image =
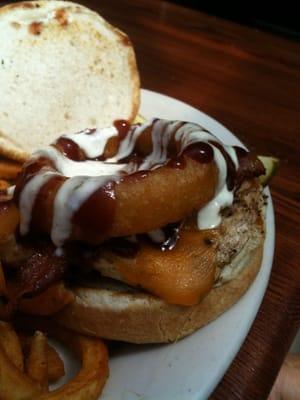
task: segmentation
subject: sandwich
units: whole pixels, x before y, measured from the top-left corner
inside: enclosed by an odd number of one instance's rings
[[[74,280],[72,289],[76,299],[57,314],[56,319],[65,326],[95,336],[137,343],[152,343],[176,341],[193,332],[217,317],[232,305],[244,294],[255,278],[261,265],[265,233],[264,218],[265,199],[258,176],[264,175],[264,167],[257,157],[240,149],[239,160],[240,166],[236,170],[236,180],[231,199],[225,198],[228,194],[224,188],[228,183],[229,167],[227,163],[227,172],[218,172],[218,180],[227,175],[227,182],[223,188],[216,190],[209,201],[205,201],[203,207],[187,212],[180,220],[172,219],[162,225],[150,226],[147,231],[135,233],[131,231],[129,236],[114,237],[107,240],[88,255],[88,260],[92,273],[83,278],[81,274]],[[165,178],[156,189],[160,196],[167,196],[167,204],[162,207],[162,214],[177,201],[175,183]],[[153,200],[139,217],[144,221],[151,212],[155,215],[157,206]],[[194,129],[202,132],[202,127],[184,123],[184,129]],[[175,122],[154,120],[151,126],[162,123],[169,127]],[[185,179],[183,186],[182,198],[186,201],[185,192],[187,183]],[[171,161],[165,160],[162,166],[158,167],[157,172]],[[147,198],[151,186],[142,193]],[[176,170],[174,175],[179,182],[180,177]],[[208,187],[201,187],[197,190],[205,191]]]
[[[54,318],[68,328],[91,335],[117,340],[139,343],[166,342],[177,340],[217,317],[241,297],[253,281],[260,267],[264,240],[264,197],[258,177],[265,172],[263,164],[254,154],[238,147],[226,146],[200,125],[188,122],[154,119],[142,124],[131,125],[124,121],[116,121],[113,127],[98,129],[88,129],[75,134],[64,134],[52,144],[35,152],[24,165],[14,191],[12,209],[19,214],[19,232],[17,240],[4,247],[2,259],[7,271],[15,265],[16,275],[12,274],[17,298],[25,297],[30,302],[62,280],[73,294],[72,301],[56,313]],[[14,260],[15,253],[22,256],[22,260]]]
[[[2,61],[0,82],[6,95],[1,99],[0,134],[0,154],[25,162],[15,186],[0,192],[0,257],[7,286],[1,291],[1,272],[0,277],[0,315],[4,320],[19,312],[48,316],[70,329],[93,336],[136,343],[172,342],[192,333],[224,312],[242,296],[254,280],[261,265],[265,233],[264,218],[265,199],[260,178],[265,174],[264,165],[256,155],[242,148],[225,145],[203,127],[190,122],[155,119],[133,123],[139,107],[139,76],[132,46],[127,36],[86,8],[70,2],[54,1],[31,1],[3,7],[0,12],[0,36],[9,35],[11,40],[1,47]],[[12,104],[17,105],[18,113],[12,112]]]

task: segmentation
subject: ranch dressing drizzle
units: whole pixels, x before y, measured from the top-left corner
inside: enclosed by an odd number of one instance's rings
[[[233,201],[233,192],[228,190],[226,182],[227,171],[227,167],[226,162],[220,150],[213,146],[214,154],[214,160],[217,166],[219,173],[219,180],[217,188],[215,197],[202,208],[199,211],[197,215],[197,224],[199,229],[211,229],[219,225],[221,221],[220,213],[221,209],[231,205]]]
[[[46,171],[41,169],[39,173],[31,179],[25,186],[22,191],[20,195],[19,207],[20,213],[20,231],[21,235],[26,235],[29,231],[31,220],[32,212],[35,200],[40,190],[53,176],[58,175],[52,171]]]
[[[45,158],[50,159],[56,171],[52,172],[43,169],[24,186],[20,196],[21,225],[20,230],[22,235],[28,233],[31,219],[32,210],[36,197],[43,186],[53,175],[61,175],[69,177],[60,187],[54,200],[54,211],[51,234],[51,238],[56,245],[60,246],[69,238],[72,231],[72,219],[74,215],[89,198],[99,189],[110,182],[118,183],[125,175],[138,171],[153,170],[166,164],[170,159],[168,148],[170,141],[175,139],[180,145],[179,156],[192,145],[199,143],[205,143],[213,149],[213,158],[219,174],[215,197],[204,207],[198,213],[197,220],[199,229],[206,229],[216,227],[220,222],[220,210],[233,203],[233,192],[227,189],[226,179],[228,171],[225,157],[213,142],[220,144],[232,161],[237,171],[238,165],[238,160],[235,149],[230,146],[224,146],[211,134],[197,124],[154,119],[143,125],[137,125],[130,128],[125,137],[120,143],[118,151],[116,155],[103,161],[96,161],[88,159],[84,161],[75,161],[68,158],[55,147],[49,146],[34,153],[35,159]],[[65,135],[64,138],[71,140],[81,148],[88,158],[95,158],[103,154],[106,144],[109,139],[118,135],[116,127],[97,130],[87,130],[74,134]],[[121,163],[122,159],[134,154],[137,139],[151,126],[152,152],[140,162]],[[155,241],[162,241],[162,231],[156,230],[150,232],[149,236]]]
[[[218,184],[215,197],[197,213],[197,224],[199,229],[211,229],[219,225],[221,221],[220,213],[221,209],[231,205],[233,201],[233,192],[228,190],[226,182],[227,172],[227,164],[222,154],[218,148],[213,145],[210,141],[215,141],[219,142],[213,135],[194,124],[190,123],[178,130],[175,136],[176,140],[181,141],[183,150],[192,144],[200,141],[205,142],[210,144],[214,153],[214,161],[217,167],[219,173]],[[237,170],[238,164],[237,157],[233,148],[229,146],[223,146],[229,155]],[[228,152],[229,147],[231,150]]]
[[[51,145],[34,153],[34,155],[37,159],[41,157],[47,158],[51,160],[58,172],[42,170],[27,183],[21,192],[20,199],[20,213],[21,217],[20,228],[20,232],[23,236],[28,233],[32,216],[32,211],[35,200],[41,189],[53,176],[62,175],[70,178],[63,183],[55,196],[53,217],[51,233],[51,239],[56,246],[60,247],[69,236],[71,232],[72,225],[71,221],[74,214],[91,195],[108,181],[117,180],[118,174],[125,166],[122,164],[112,164],[88,160],[81,162],[72,161],[66,157],[58,150]]]
[[[82,149],[87,157],[91,159],[102,155],[104,151],[105,146],[108,140],[113,137],[118,136],[118,130],[114,127],[108,127],[110,128],[96,129],[87,129],[79,133],[63,135],[63,137],[73,141]]]
[[[85,176],[74,176],[73,178],[65,181],[59,189],[56,195],[54,203],[54,211],[51,234],[51,239],[55,245],[60,246],[69,238],[72,231],[72,217],[80,208],[85,201],[98,189],[104,186],[108,181],[117,180],[120,176],[99,176],[90,178]]]
[[[139,137],[146,129],[152,125],[153,121],[152,120],[142,125],[137,125],[135,126],[129,131],[124,140],[122,140],[118,151],[116,155],[113,157],[107,159],[106,162],[113,163],[115,163],[130,155],[132,152],[136,143],[136,142]]]
[[[121,171],[127,164],[115,164],[104,162],[89,160],[78,162],[79,161],[74,161],[68,158],[57,149],[51,146],[49,146],[34,153],[34,156],[37,158],[44,157],[49,159],[53,162],[55,167],[61,175],[68,177],[83,176],[95,176],[112,175],[117,173]]]
[[[167,155],[168,145],[174,133],[183,123],[179,121],[173,121],[167,124],[165,120],[153,120],[152,140],[153,148],[152,153],[150,153],[139,167],[139,170],[149,170],[157,168],[164,164],[168,159]]]

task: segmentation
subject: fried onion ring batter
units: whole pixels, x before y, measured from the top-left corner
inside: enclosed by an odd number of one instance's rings
[[[201,209],[216,196],[217,205],[212,205],[216,210],[232,202],[234,185],[238,168],[238,157],[234,147],[222,145],[213,135],[197,124],[178,121],[171,121],[155,119],[143,125],[129,125],[117,123],[115,127],[98,130],[88,130],[75,134],[63,136],[53,145],[36,152],[24,168],[16,188],[15,199],[19,206],[21,219],[20,230],[23,235],[32,230],[50,234],[54,244],[61,247],[67,240],[79,240],[94,244],[98,244],[112,237],[125,236],[151,231],[170,223],[174,223]]]

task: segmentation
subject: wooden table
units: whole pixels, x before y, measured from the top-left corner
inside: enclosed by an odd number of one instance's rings
[[[300,44],[248,28],[166,2],[150,0],[103,0],[85,2],[98,11],[111,22],[129,34],[135,47],[143,87],[178,98],[202,110],[224,124],[251,148],[262,154],[273,155],[281,159],[281,165],[277,175],[270,184],[275,207],[277,231],[275,260],[270,283],[257,318],[243,346],[211,398],[215,400],[234,399],[252,400],[266,399],[277,373],[299,326],[300,312],[300,128]]]

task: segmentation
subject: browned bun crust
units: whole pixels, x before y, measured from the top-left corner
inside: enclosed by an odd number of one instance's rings
[[[75,297],[75,302],[64,309],[56,316],[56,320],[65,326],[76,331],[113,340],[119,340],[136,343],[154,343],[175,341],[193,332],[216,318],[239,300],[249,287],[255,278],[260,268],[263,251],[263,236],[260,241],[253,249],[253,243],[248,243],[243,252],[242,260],[239,259],[239,265],[244,264],[243,268],[237,277],[232,280],[213,289],[202,302],[195,306],[189,307],[178,306],[169,304],[149,294],[127,291],[123,289],[114,290],[94,287],[78,287],[74,289]]]
[[[1,69],[0,82],[2,96],[0,120],[0,154],[21,162],[26,161],[32,152],[54,141],[57,137],[66,132],[75,132],[88,127],[102,127],[109,126],[117,119],[134,120],[140,105],[140,80],[133,47],[127,35],[111,25],[96,13],[82,5],[67,1],[27,1],[7,5],[0,8],[0,26],[1,58],[5,64]]]

